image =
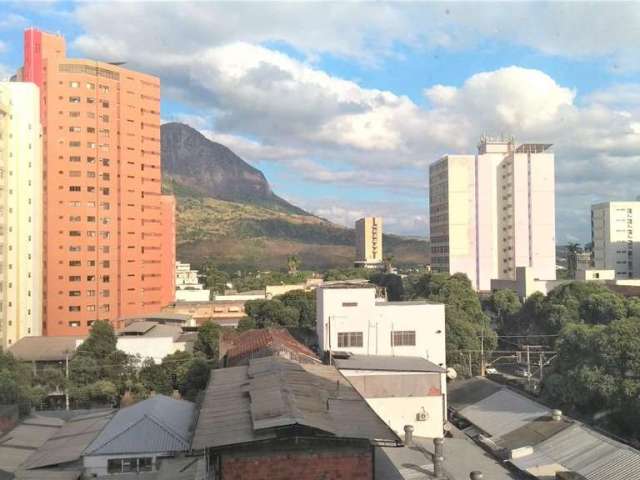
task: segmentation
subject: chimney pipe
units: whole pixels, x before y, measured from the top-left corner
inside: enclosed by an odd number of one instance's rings
[[[433,458],[434,470],[434,475],[436,479],[444,479],[443,463],[444,459],[443,454],[443,448],[444,438],[434,438],[434,454]]]
[[[413,435],[414,427],[411,425],[406,425],[404,426],[405,438],[405,446],[411,446],[413,443]]]
[[[478,471],[472,471],[470,474],[470,480],[482,480],[483,478],[483,476],[482,472]]]

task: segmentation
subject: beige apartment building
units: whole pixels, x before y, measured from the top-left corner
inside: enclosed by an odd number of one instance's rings
[[[32,83],[0,82],[0,348],[7,349],[24,336],[42,336],[42,283],[43,279],[42,234],[43,229],[42,216],[43,173],[42,168],[42,131],[40,121],[40,99],[38,87]]]
[[[617,202],[607,202],[593,205],[591,209],[591,217],[593,252],[593,265],[596,270],[614,270],[616,279],[640,278],[640,201],[619,201]]]
[[[365,217],[356,221],[355,226],[356,250],[356,258],[355,265],[360,267],[371,268],[376,268],[382,265],[383,261],[383,247],[382,243],[383,227],[382,217]]]
[[[513,138],[498,138],[482,137],[476,155],[447,155],[430,166],[430,193],[429,199],[432,270],[452,274],[459,272],[467,274],[476,290],[487,291],[491,289],[491,279],[515,280],[517,267],[529,267],[534,278],[541,280],[555,280],[555,198],[554,157],[549,144],[516,144]]]

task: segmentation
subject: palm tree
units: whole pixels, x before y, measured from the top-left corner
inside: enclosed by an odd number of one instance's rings
[[[287,266],[289,275],[295,275],[297,272],[301,262],[300,262],[299,258],[295,255],[290,255],[287,259]]]
[[[577,269],[577,255],[581,250],[579,243],[572,242],[567,245],[567,271],[569,278],[575,278],[576,273]]]
[[[392,273],[393,267],[393,263],[395,259],[393,256],[388,256],[383,259],[384,267],[384,271],[387,273]]]

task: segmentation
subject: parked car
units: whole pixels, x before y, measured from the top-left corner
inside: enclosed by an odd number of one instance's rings
[[[492,367],[488,367],[486,368],[485,369],[485,373],[488,375],[495,375],[499,374],[498,370],[496,368]]]

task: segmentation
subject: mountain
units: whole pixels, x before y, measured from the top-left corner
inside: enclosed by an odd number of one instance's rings
[[[291,204],[274,194],[261,171],[251,166],[224,145],[211,141],[186,124],[169,123],[162,126],[163,191],[176,195],[177,203],[177,259],[199,266],[211,258],[221,269],[232,270],[252,268],[267,269],[280,269],[286,265],[287,256],[294,254],[300,258],[304,269],[321,269],[350,266],[353,262],[355,234],[353,229],[345,228],[313,215]],[[428,243],[424,240],[388,235],[383,236],[385,255],[393,256],[397,265],[420,265],[428,262]]]
[[[290,213],[306,215],[307,213],[274,194],[262,172],[247,163],[224,145],[212,141],[190,126],[180,123],[168,123],[161,126],[161,148],[163,174],[197,194],[223,200],[249,203]]]

